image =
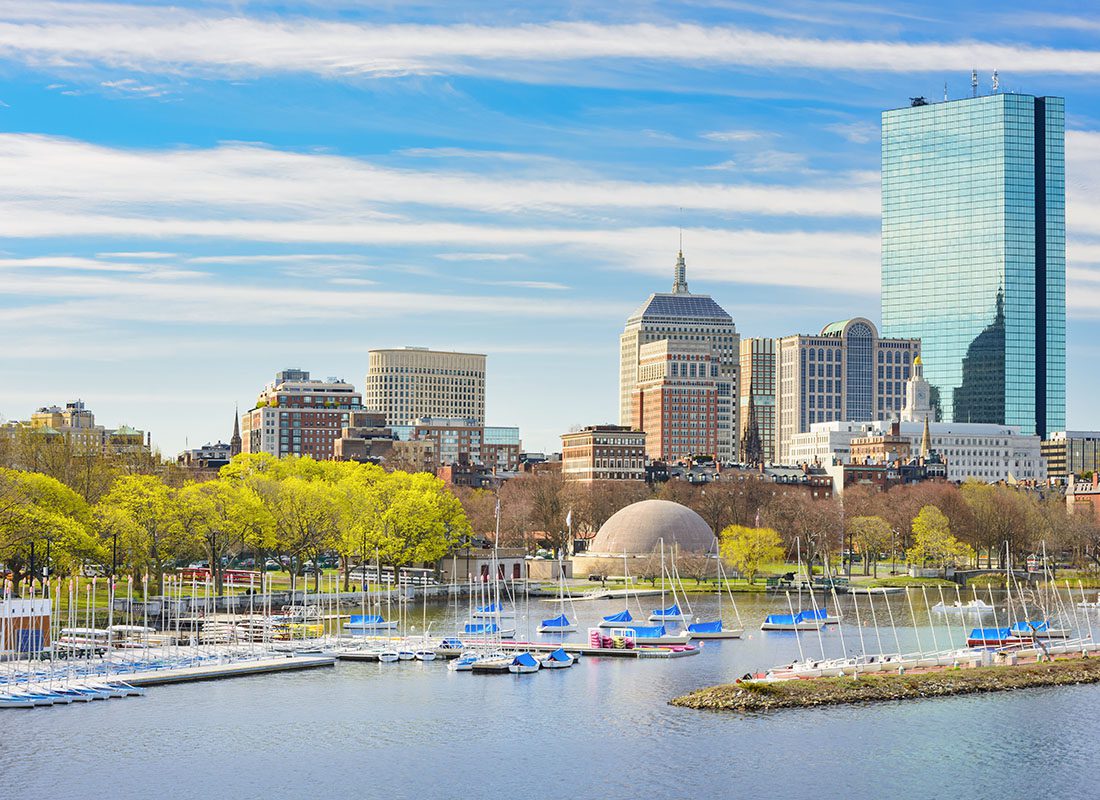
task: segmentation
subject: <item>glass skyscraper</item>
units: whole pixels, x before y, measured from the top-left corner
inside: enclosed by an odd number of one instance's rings
[[[1065,218],[1064,99],[1014,94],[991,95],[929,104],[918,98],[911,106],[882,113],[882,320],[884,337],[920,337],[925,378],[930,382],[938,418],[945,421],[996,423],[1019,426],[1022,433],[1045,435],[1065,428]]]

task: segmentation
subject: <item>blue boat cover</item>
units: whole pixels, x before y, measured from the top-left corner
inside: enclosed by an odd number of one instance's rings
[[[976,628],[971,631],[968,639],[992,640],[1001,640],[1009,637],[1011,632],[1009,628]]]
[[[634,620],[628,609],[623,611],[612,615],[603,617],[603,620],[609,622],[630,622]]]
[[[772,614],[767,616],[765,622],[768,624],[793,625],[797,622],[803,621],[799,616],[795,616],[788,614]]]
[[[801,610],[797,616],[801,621],[825,621],[828,617],[828,612],[824,607],[816,610]]]
[[[559,648],[551,653],[548,658],[555,661],[564,662],[569,661],[572,657],[561,648]]]
[[[524,652],[516,656],[513,660],[513,664],[525,666],[529,667],[533,666],[537,666],[537,662],[533,656],[529,653]]]
[[[491,634],[499,632],[500,629],[498,625],[494,623],[482,624],[484,623],[465,623],[464,632],[470,634]]]
[[[656,609],[652,612],[654,616],[678,616],[682,615],[682,612],[678,605],[674,603],[673,605],[665,609]]]
[[[721,619],[709,622],[693,623],[688,625],[688,631],[692,633],[715,633],[722,632],[723,628]]]
[[[546,627],[564,627],[572,625],[572,624],[565,614],[564,614],[552,619],[546,619],[541,621],[541,626]]]
[[[441,643],[441,647],[445,649],[454,649],[459,650],[463,649],[463,644],[461,640],[456,637],[445,637]]]
[[[667,635],[667,631],[664,625],[658,625],[656,626],[635,626],[632,628],[635,632],[636,638],[659,638]]]
[[[489,613],[493,614],[502,613],[504,609],[503,605],[499,603],[492,603],[488,605],[476,608],[478,613]]]
[[[349,625],[355,626],[358,625],[368,625],[384,623],[385,621],[382,615],[351,615]]]
[[[1031,621],[1023,621],[1015,623],[1011,628],[1012,632],[1020,632],[1024,633],[1039,632],[1045,632],[1049,630],[1049,622],[1037,620]]]

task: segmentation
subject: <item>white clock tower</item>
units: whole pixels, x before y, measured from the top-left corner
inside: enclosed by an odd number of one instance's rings
[[[931,405],[931,386],[923,377],[922,357],[918,356],[914,359],[912,377],[906,382],[906,393],[905,404],[901,414],[901,421],[908,422],[927,422],[934,420],[934,411]]]

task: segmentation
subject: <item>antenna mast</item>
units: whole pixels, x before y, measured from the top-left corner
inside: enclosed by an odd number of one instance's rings
[[[992,93],[996,94],[999,90],[999,82],[998,71],[995,69],[992,74]]]
[[[977,97],[978,89],[978,81],[977,72],[976,68],[972,70],[971,81],[972,93],[972,97]]]

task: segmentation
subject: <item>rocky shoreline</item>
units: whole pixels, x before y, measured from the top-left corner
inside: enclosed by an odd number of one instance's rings
[[[869,674],[856,677],[837,677],[769,682],[748,681],[700,689],[670,701],[670,705],[699,709],[749,713],[788,708],[804,708],[828,705],[891,701],[1005,691],[1037,687],[1100,683],[1100,659],[1073,657],[1035,664],[954,669],[912,674]]]

